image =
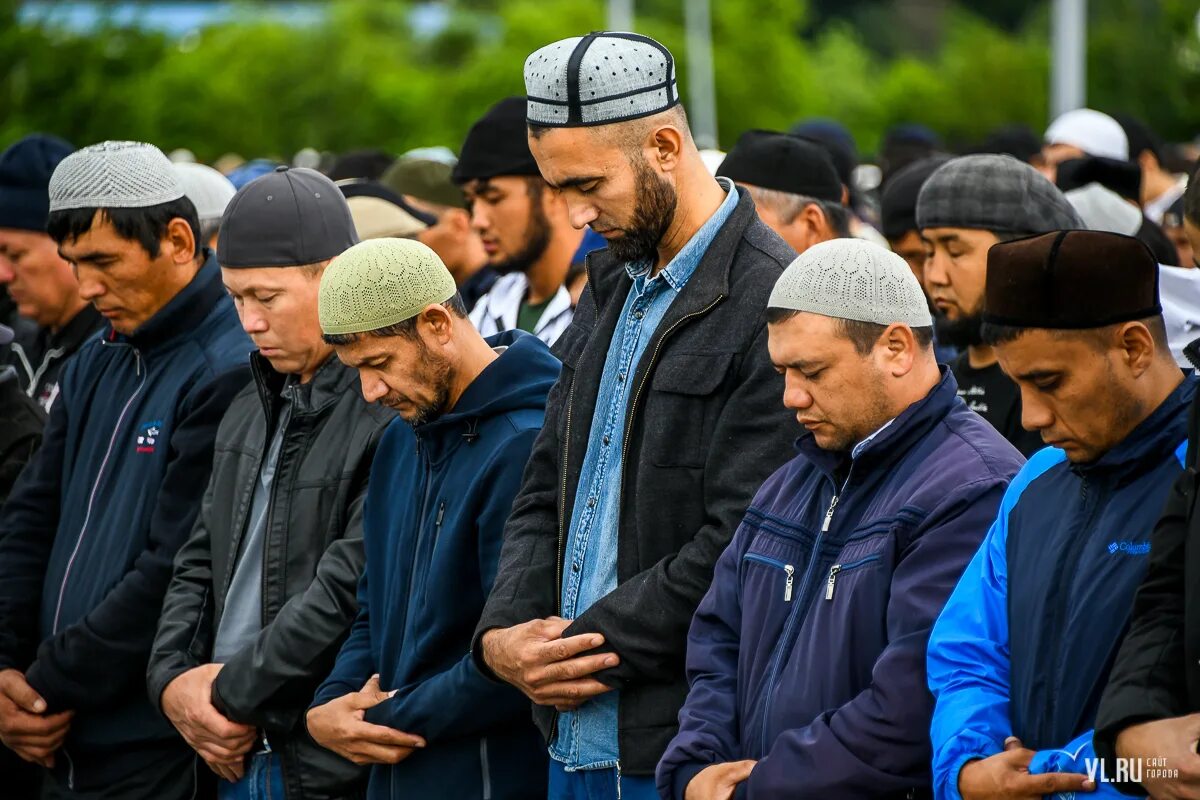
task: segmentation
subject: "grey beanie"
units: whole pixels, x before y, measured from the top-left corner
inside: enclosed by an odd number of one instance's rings
[[[84,208],[143,208],[162,204],[184,197],[184,189],[166,156],[154,145],[125,141],[105,141],[74,152],[59,162],[49,182],[49,209],[51,213],[61,210]]]
[[[542,47],[527,58],[524,68],[527,103],[527,121],[531,124],[550,127],[578,127],[602,125],[649,116],[666,110],[680,103],[673,57],[666,47],[646,36],[621,32],[594,32],[581,37],[567,38]]]
[[[834,318],[886,325],[900,323],[913,327],[931,327],[932,320],[926,300],[919,284],[905,260],[891,251],[868,241],[850,238],[830,240],[810,247],[792,262],[777,281],[770,296],[768,307],[814,313]]]
[[[984,154],[954,158],[933,172],[923,184],[917,200],[916,217],[918,228],[963,228],[1015,233],[1039,234],[1052,231],[1085,228],[1083,222],[1061,191],[1031,166],[1008,155]]]

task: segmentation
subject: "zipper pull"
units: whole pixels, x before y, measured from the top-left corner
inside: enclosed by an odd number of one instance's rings
[[[785,602],[789,602],[792,600],[795,569],[793,565],[789,564],[784,567],[786,575],[784,598]]]
[[[836,577],[841,570],[841,564],[836,564],[831,567],[827,581],[827,586],[825,598],[827,601],[832,600],[834,592]]]
[[[136,376],[141,377],[141,371],[142,361],[141,357],[140,352],[135,349],[134,351],[135,357],[135,368]]]
[[[839,497],[835,494],[832,499],[830,504],[827,510],[821,530],[825,533],[829,531],[834,512],[838,503]]]
[[[436,519],[436,526],[440,529],[443,521],[445,509],[445,502],[441,501]]]

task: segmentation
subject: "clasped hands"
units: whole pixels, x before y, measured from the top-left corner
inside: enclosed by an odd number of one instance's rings
[[[574,710],[588,700],[612,689],[593,677],[594,673],[619,665],[619,657],[614,653],[585,654],[604,644],[604,637],[594,632],[561,638],[572,621],[556,617],[531,621],[507,628],[488,630],[481,639],[484,660],[498,677],[519,689],[536,704],[555,707],[559,711]]]

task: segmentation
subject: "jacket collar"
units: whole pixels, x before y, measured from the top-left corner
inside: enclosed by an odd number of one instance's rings
[[[109,324],[104,330],[104,337],[107,341],[128,343],[144,351],[151,351],[170,344],[177,340],[191,337],[218,303],[227,301],[219,267],[213,253],[206,247],[203,252],[205,260],[200,269],[189,284],[178,293],[160,310],[129,336],[116,333]]]
[[[957,405],[962,403],[957,394],[958,385],[949,367],[940,364],[941,379],[924,398],[906,408],[887,425],[863,443],[858,455],[853,461],[858,475],[864,470],[885,470],[896,462],[921,440]],[[796,447],[800,453],[830,478],[850,464],[850,456],[847,452],[825,450],[819,447],[811,433],[806,433],[797,440]]]
[[[318,414],[328,406],[336,402],[347,392],[359,392],[357,372],[343,365],[332,353],[327,360],[319,367],[309,384],[303,387],[307,394],[307,403],[294,407],[292,415]],[[250,365],[259,397],[267,417],[272,424],[290,375],[276,371],[265,357],[255,350],[250,357]]]
[[[1095,461],[1088,464],[1072,465],[1072,471],[1084,477],[1102,477],[1114,479],[1118,485],[1126,483],[1161,462],[1165,453],[1174,453],[1187,437],[1187,409],[1196,393],[1200,380],[1194,375],[1188,375],[1149,416],[1136,426],[1128,436]]]
[[[50,348],[60,348],[70,352],[79,348],[91,335],[104,326],[104,319],[92,305],[88,304],[79,312],[64,326],[49,338],[49,344]]]
[[[753,202],[748,193],[734,187],[738,194],[737,204],[728,218],[716,233],[693,273],[668,312],[671,317],[682,316],[702,310],[718,298],[729,296],[730,278],[735,253],[745,231],[757,218]],[[584,260],[589,283],[592,287],[591,297],[596,303],[598,316],[614,296],[624,300],[632,281],[624,263],[615,258],[607,247],[590,253]]]

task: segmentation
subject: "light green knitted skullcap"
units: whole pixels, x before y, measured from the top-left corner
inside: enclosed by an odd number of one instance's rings
[[[425,245],[413,240],[384,238],[364,241],[347,249],[327,266],[321,280],[318,303],[319,320],[324,334],[351,334],[373,331],[413,318],[429,305],[443,303],[453,297],[457,290],[453,277],[435,252]]]

